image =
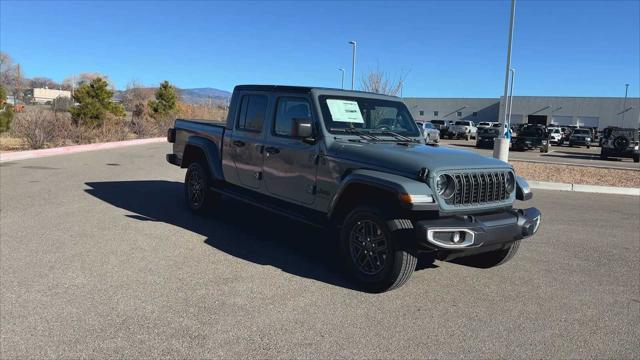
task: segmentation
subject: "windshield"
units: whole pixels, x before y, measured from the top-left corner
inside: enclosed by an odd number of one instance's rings
[[[494,127],[500,127],[503,125],[499,123],[495,123],[497,124],[493,124],[492,127],[496,128]]]
[[[434,124],[440,125],[444,125],[444,120],[432,120],[431,123]]]
[[[576,129],[575,131],[574,129],[574,134],[590,134],[590,131],[586,129]]]
[[[469,125],[469,122],[463,121],[457,121],[456,120],[455,125]]]
[[[378,134],[386,131],[390,131],[405,136],[412,136],[419,137],[420,133],[414,121],[403,102],[368,98],[333,96],[320,96],[320,103],[325,125],[330,133],[334,133],[347,132],[352,129],[371,132]]]
[[[488,122],[481,122],[477,125],[482,126],[488,126],[491,124]]]
[[[433,129],[435,128],[433,124],[429,123],[425,123],[424,126],[425,129]]]

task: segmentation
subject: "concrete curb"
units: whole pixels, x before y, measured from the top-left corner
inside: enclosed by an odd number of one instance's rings
[[[528,181],[530,188],[535,189],[548,190],[569,191],[593,193],[612,194],[640,196],[640,188],[630,188],[618,187],[602,186],[578,184],[560,183],[537,181]]]
[[[21,151],[0,153],[0,163],[14,161],[53,156],[60,155],[91,151],[111,149],[129,146],[156,143],[166,141],[165,137],[140,139],[112,142],[88,144],[36,150]]]

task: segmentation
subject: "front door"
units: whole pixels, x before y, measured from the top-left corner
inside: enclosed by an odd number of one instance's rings
[[[239,185],[246,187],[257,189],[260,187],[260,183],[262,176],[263,154],[262,150],[264,135],[263,129],[268,107],[269,99],[266,95],[256,94],[248,94],[242,96],[239,110],[230,144],[231,150],[231,156],[234,162],[238,177]]]
[[[294,119],[305,118],[313,118],[309,99],[305,97],[287,96],[277,96],[274,120],[265,142],[263,171],[266,189],[271,195],[288,200],[304,204],[312,204],[315,198],[316,171],[317,167],[318,144],[307,144],[300,138],[294,137]]]

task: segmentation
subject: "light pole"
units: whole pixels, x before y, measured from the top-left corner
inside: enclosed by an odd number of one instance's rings
[[[337,69],[341,72],[341,89],[344,89],[344,80],[345,70],[346,69],[342,68]]]
[[[352,46],[352,75],[351,86],[351,90],[354,90],[355,78],[355,73],[356,55],[356,51],[357,45],[356,41],[349,41],[349,45],[350,43]]]
[[[625,94],[623,106],[622,112],[623,110],[622,117],[622,122],[620,126],[620,127],[624,127],[624,121],[627,107],[626,109],[627,98],[629,85],[630,84],[625,84]]]
[[[509,75],[511,63],[511,55],[513,31],[515,16],[515,0],[511,0],[511,6],[510,21],[507,54],[507,59],[505,75],[505,79],[503,99],[505,104],[504,113],[504,117],[502,120],[502,129],[506,130],[505,128],[507,113],[506,109],[509,84]],[[506,139],[503,130],[495,142],[493,156],[503,161],[508,161],[509,139]]]
[[[515,69],[511,68],[510,70],[511,76],[510,86],[509,95],[508,114],[507,123],[507,128],[510,128],[511,122],[512,107],[513,95],[513,86],[515,74]],[[508,129],[503,129],[506,130]]]

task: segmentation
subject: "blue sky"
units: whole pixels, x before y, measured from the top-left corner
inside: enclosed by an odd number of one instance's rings
[[[132,78],[154,87],[165,78],[181,88],[212,87],[228,90],[241,83],[269,83],[339,87],[338,67],[347,69],[345,84],[350,84],[351,49],[347,42],[355,39],[358,43],[357,80],[365,72],[379,68],[394,77],[407,73],[404,96],[437,97],[497,97],[503,93],[509,6],[508,1],[314,2],[204,2],[142,1],[138,2],[56,1],[38,2],[1,0],[0,9],[0,49],[22,65],[26,77],[45,76],[60,81],[71,74],[83,72],[100,72],[108,75],[117,88],[123,89]],[[624,96],[624,83],[630,83],[630,96],[640,96],[640,1],[521,1],[517,3],[512,65],[517,71],[514,93],[520,95]]]

